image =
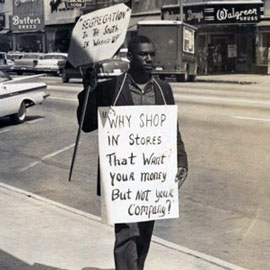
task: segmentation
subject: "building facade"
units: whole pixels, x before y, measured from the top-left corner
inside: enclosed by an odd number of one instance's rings
[[[44,17],[43,0],[33,0],[29,1],[17,0],[12,0],[12,14],[10,17],[10,29],[12,33],[13,39],[13,50],[19,51],[32,52],[37,52],[42,51],[45,46]]]
[[[196,50],[199,73],[244,72],[265,72],[270,56],[269,50],[270,44],[270,0],[214,0],[131,0],[85,0],[84,8],[70,8],[64,0],[0,0],[0,51],[16,50],[50,52],[56,51],[67,52],[72,30],[79,16],[97,9],[124,2],[133,8],[127,36],[128,41],[136,32],[136,25],[138,21],[147,20],[182,20],[197,27],[196,44]]]
[[[43,0],[45,32],[46,34],[46,51],[51,52],[56,52],[54,51],[63,52],[67,52],[68,50],[70,40],[72,32],[72,30],[77,19],[81,14],[81,10],[78,8],[70,8],[64,1],[50,0]]]
[[[0,51],[8,51],[12,49],[12,35],[10,29],[10,17],[12,14],[12,1],[2,0],[0,0]]]
[[[261,19],[261,21],[257,24],[256,43],[256,70],[260,73],[270,73],[270,49],[269,51],[270,45],[270,0],[265,0],[264,3],[264,14]]]
[[[263,1],[257,0],[252,1],[183,1],[183,20],[187,23],[191,24],[197,27],[196,48],[197,54],[198,72],[202,74],[213,73],[236,72],[254,72],[256,69],[256,33],[257,23],[260,22],[263,12]],[[169,20],[180,20],[179,5],[173,4],[162,6],[162,19]]]
[[[8,51],[43,52],[47,52],[58,51],[67,52],[72,30],[76,20],[81,15],[81,10],[78,8],[70,8],[67,6],[65,1],[57,0],[0,0],[0,51]]]

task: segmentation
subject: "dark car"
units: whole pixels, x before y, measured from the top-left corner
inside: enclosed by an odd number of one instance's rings
[[[130,62],[119,59],[105,59],[107,60],[100,61],[97,66],[97,71],[99,79],[100,78],[108,78],[120,75],[125,72],[129,69],[129,63]],[[82,72],[83,74],[84,70],[83,68],[82,71],[78,68],[74,68],[71,64],[71,63],[67,61],[64,68],[61,73],[62,75],[62,81],[65,83],[70,82],[68,81],[72,78],[82,78],[82,76],[81,72]]]
[[[75,78],[82,78],[79,68],[77,68],[73,67],[69,61],[66,61],[66,63],[62,71],[61,72],[62,82],[66,83],[69,82],[70,79]]]
[[[7,71],[11,68],[10,67],[8,63],[7,54],[4,52],[0,52],[0,66],[1,70],[3,70]]]

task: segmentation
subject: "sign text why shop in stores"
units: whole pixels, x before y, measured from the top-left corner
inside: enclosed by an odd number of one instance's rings
[[[106,210],[106,218],[108,223],[133,222],[178,217],[178,190],[175,181],[176,169],[176,145],[177,107],[173,105],[165,106],[129,106],[99,108],[99,153],[101,170],[102,188],[102,196]]]

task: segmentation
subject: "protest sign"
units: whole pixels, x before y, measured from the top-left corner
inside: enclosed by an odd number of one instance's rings
[[[179,215],[178,200],[178,186],[175,180],[177,169],[177,147],[176,143],[177,139],[177,105],[163,105],[161,106],[129,106],[101,107],[98,109],[99,141],[99,152],[101,175],[102,209],[102,218],[104,222],[109,224],[133,222],[172,218],[177,218]]]
[[[68,55],[68,61],[75,67],[86,65],[110,58],[114,55],[124,42],[131,14],[131,9],[124,4],[119,4],[113,6],[95,11],[87,14],[80,17],[73,30]]]

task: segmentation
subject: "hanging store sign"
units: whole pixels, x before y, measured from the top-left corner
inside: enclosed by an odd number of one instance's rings
[[[258,3],[254,4],[230,4],[206,5],[188,6],[184,6],[183,10],[184,12],[184,22],[195,25],[202,24],[218,24],[245,23],[256,23],[260,21],[260,18],[263,14],[263,4]],[[179,20],[180,16],[179,11],[179,6],[174,6],[166,7],[166,6],[162,8],[162,19],[167,20]]]
[[[68,8],[84,8],[86,7],[86,3],[85,0],[66,0],[66,4]]]
[[[39,31],[43,30],[44,26],[43,11],[43,1],[41,0],[13,0],[13,14],[11,17],[11,30],[14,31],[26,32],[29,31]]]

